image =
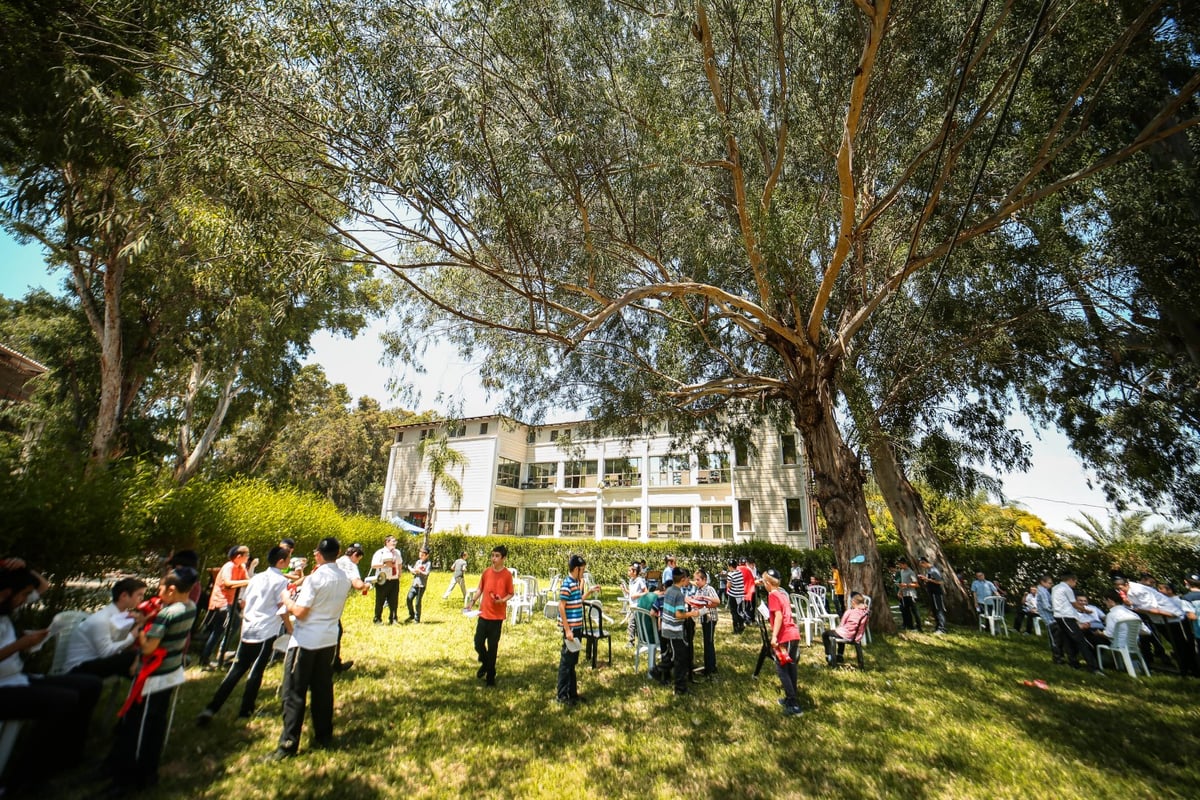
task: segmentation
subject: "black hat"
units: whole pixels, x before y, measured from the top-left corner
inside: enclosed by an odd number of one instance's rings
[[[587,562],[582,556],[576,554],[569,557],[568,570],[572,571],[581,566],[586,566]]]
[[[771,578],[778,583],[782,583],[781,575],[775,568],[771,568],[765,571],[763,575]]]

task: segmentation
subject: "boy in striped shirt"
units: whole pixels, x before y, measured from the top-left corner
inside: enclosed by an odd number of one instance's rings
[[[578,694],[576,668],[579,658],[583,620],[583,600],[600,587],[596,586],[585,592],[581,587],[587,560],[576,553],[570,557],[568,564],[568,574],[564,579],[559,590],[559,614],[564,636],[558,671],[556,701],[566,705],[574,705],[585,700]]]

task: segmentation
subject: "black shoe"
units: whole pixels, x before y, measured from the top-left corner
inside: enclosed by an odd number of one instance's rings
[[[329,750],[334,749],[334,741],[332,737],[327,738],[314,739],[312,746],[313,749],[322,750]]]
[[[204,708],[198,715],[196,719],[196,725],[199,727],[207,727],[211,722],[214,717],[215,712],[208,708]]]
[[[785,716],[800,716],[804,714],[803,709],[798,705],[789,705],[784,708],[783,712]]]
[[[490,687],[494,687],[496,684],[495,677],[489,676],[486,680],[486,686]]]
[[[576,695],[571,698],[572,703],[583,704],[588,702],[586,698],[582,695]]]
[[[375,619],[372,624],[378,625],[382,625],[383,623],[382,619]]]
[[[476,679],[482,679],[486,676],[487,670],[485,666],[480,666],[476,673]]]
[[[351,669],[354,663],[354,660],[347,660],[339,663],[334,666],[334,672],[338,673],[345,672]]]
[[[297,751],[294,749],[290,749],[282,747],[278,747],[277,749],[267,756],[264,760],[268,762],[278,762],[293,758],[297,755]]]

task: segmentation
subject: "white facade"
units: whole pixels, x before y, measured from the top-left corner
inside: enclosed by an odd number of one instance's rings
[[[448,444],[467,458],[468,464],[456,476],[463,488],[463,502],[455,509],[440,489],[435,497],[434,530],[445,531],[460,527],[468,533],[637,540],[726,541],[767,540],[797,548],[815,547],[814,510],[808,492],[808,470],[799,436],[795,431],[758,430],[750,448],[719,447],[703,453],[671,453],[671,435],[654,431],[632,440],[614,438],[580,439],[583,423],[530,426],[500,415],[460,420]],[[418,454],[419,440],[436,433],[447,423],[419,423],[395,427],[381,517],[400,517],[424,525],[431,481]]]

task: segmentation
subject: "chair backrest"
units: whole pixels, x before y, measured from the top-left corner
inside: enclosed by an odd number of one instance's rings
[[[793,610],[793,615],[796,622],[807,619],[809,615],[809,603],[805,596],[792,593],[790,597]]]
[[[599,601],[591,600],[583,602],[583,626],[585,635],[590,636],[597,636],[601,637],[605,636],[603,608]]]
[[[651,645],[660,647],[660,638],[657,624],[658,620],[650,611],[636,606],[633,610],[636,622],[635,629],[638,646]]]
[[[1006,603],[1005,598],[997,595],[984,598],[983,605],[983,612],[986,617],[995,618],[1003,618],[1005,614],[1005,607]]]
[[[55,615],[51,627],[58,629],[56,638],[54,655],[49,675],[58,675],[65,672],[66,662],[70,641],[79,625],[89,616],[88,612],[72,610],[61,612]]]
[[[822,586],[814,586],[810,585],[806,589],[809,598],[810,604],[818,606],[818,610],[823,613],[827,609],[826,592],[826,587]]]
[[[1115,650],[1123,650],[1136,651],[1142,623],[1140,619],[1129,619],[1118,622],[1115,626],[1111,646]]]

